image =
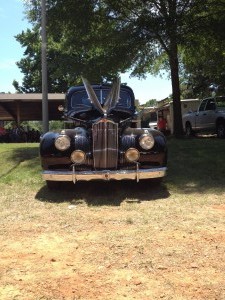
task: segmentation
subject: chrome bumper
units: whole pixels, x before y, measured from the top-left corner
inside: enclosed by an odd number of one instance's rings
[[[43,171],[42,175],[44,180],[55,181],[73,181],[74,183],[77,181],[103,180],[109,181],[110,180],[136,180],[137,182],[141,179],[145,179],[158,178],[165,176],[167,168],[165,166],[160,168],[149,169],[139,170],[118,170],[114,171],[110,170],[96,171],[79,171],[81,172],[73,171]]]

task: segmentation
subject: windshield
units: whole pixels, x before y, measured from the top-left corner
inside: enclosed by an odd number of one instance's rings
[[[67,116],[76,118],[84,120],[92,120],[97,118],[103,116],[103,112],[100,111],[98,107],[96,107],[96,103],[92,103],[88,96],[88,95],[84,86],[78,86],[70,88],[66,96]],[[134,115],[135,111],[134,96],[132,89],[126,86],[121,86],[120,91],[118,102],[114,106],[110,106],[107,112],[107,116],[113,118],[125,119],[130,117]],[[111,90],[111,86],[107,85],[92,85],[93,90],[96,95],[97,100],[104,109],[104,104],[107,100],[107,96],[108,96]]]
[[[71,98],[71,108],[76,109],[82,108],[83,109],[90,109],[94,108],[94,105],[91,103],[85,90],[81,91],[74,92]],[[116,105],[115,107],[119,107],[130,108],[132,103],[130,95],[126,92],[125,91],[121,91],[120,93],[120,97],[119,101]],[[95,92],[98,99],[102,106],[104,104],[106,99],[109,92],[109,89],[95,89]]]

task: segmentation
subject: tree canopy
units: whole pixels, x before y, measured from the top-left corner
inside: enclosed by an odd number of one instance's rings
[[[224,73],[225,60],[225,0],[222,1],[208,1],[205,11],[197,14],[199,21],[194,23],[199,24],[194,33],[190,33],[188,38],[184,44],[183,42],[182,55],[182,62],[184,65],[184,81],[187,87],[187,90],[191,97],[203,97],[208,96],[209,91],[209,87],[212,83],[219,87],[218,93],[224,94],[225,90],[225,71]]]
[[[105,8],[103,9],[98,1],[86,0],[82,1],[78,0],[74,1],[67,0],[54,2],[56,1],[48,0],[47,18],[48,56],[48,67],[49,91],[66,91],[68,87],[81,82],[81,75],[85,76],[91,81],[98,82],[106,80],[111,80],[122,72],[124,72],[132,66],[131,60],[138,49],[138,45],[135,45],[134,39],[131,38],[129,28],[122,29],[110,18],[106,14]],[[22,91],[30,92],[30,86],[34,87],[36,91],[40,91],[41,85],[41,81],[40,77],[41,67],[40,61],[41,57],[41,41],[40,37],[41,19],[41,1],[32,0],[28,1],[27,12],[28,18],[33,25],[32,32],[31,29],[16,36],[16,39],[26,48],[25,53],[25,58],[21,60],[18,64],[25,76],[24,78]],[[36,74],[31,74],[31,67],[37,70]],[[130,39],[126,39],[129,34]]]
[[[207,53],[206,46],[209,41],[214,41],[209,45],[213,66],[213,58],[219,57],[215,52],[220,54],[221,62],[224,62],[224,54],[219,40],[219,36],[224,39],[224,33],[220,26],[224,21],[224,0],[126,0],[46,0],[47,4],[48,67],[49,91],[64,92],[71,85],[79,83],[81,74],[93,82],[109,80],[123,72],[132,69],[132,76],[143,76],[147,73],[157,74],[160,70],[165,69],[170,70],[173,98],[175,135],[179,137],[183,133],[181,116],[180,95],[180,74],[188,83],[200,81],[200,77],[206,77],[213,70],[209,68],[210,63],[206,62]],[[27,5],[27,16],[33,25],[32,29],[17,35],[17,39],[25,48],[25,56],[18,64],[25,76],[21,88],[16,81],[14,85],[19,91],[26,92],[41,91],[41,69],[40,56],[41,43],[40,36],[41,0],[28,0]],[[222,73],[222,67],[220,67],[216,74]]]

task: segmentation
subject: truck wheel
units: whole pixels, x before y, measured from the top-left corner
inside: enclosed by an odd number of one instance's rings
[[[193,131],[190,123],[186,123],[185,129],[185,133],[187,137],[189,137],[193,136]]]
[[[225,136],[225,121],[220,121],[217,126],[217,137],[220,138],[224,138]]]
[[[48,189],[53,190],[59,190],[61,187],[61,182],[59,181],[54,181],[46,180],[46,184],[48,188]]]

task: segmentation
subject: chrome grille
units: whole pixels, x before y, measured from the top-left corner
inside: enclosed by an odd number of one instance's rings
[[[103,119],[97,123],[93,124],[92,130],[93,134],[93,151],[94,167],[97,169],[112,169],[117,168],[118,156],[118,125],[115,123],[109,120]]]

